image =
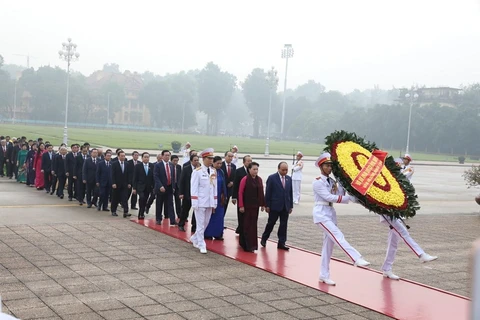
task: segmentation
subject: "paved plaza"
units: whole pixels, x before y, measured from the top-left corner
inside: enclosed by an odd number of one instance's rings
[[[3,311],[22,319],[329,319],[388,319],[388,317],[264,271],[213,253],[202,255],[189,244],[123,219],[69,202],[3,178],[0,182],[0,290]],[[440,256],[438,260],[429,264],[420,264],[415,255],[401,244],[393,270],[401,277],[470,297],[469,252],[472,243],[480,233],[480,207],[472,200],[479,190],[467,189],[461,176],[466,167],[417,165],[413,182],[417,189],[422,208],[414,219],[408,221],[412,236],[428,253]],[[340,227],[349,241],[372,263],[371,268],[379,270],[384,258],[388,229],[379,223],[378,216],[355,204],[337,205]],[[288,244],[318,252],[322,243],[322,235],[311,219],[312,201],[311,181],[318,173],[312,164],[306,167],[301,202],[290,216]],[[260,174],[265,180],[269,173],[275,172],[278,161],[260,159]],[[235,228],[235,207],[230,205],[226,224]],[[263,229],[267,215],[260,213],[259,229]],[[337,247],[334,252],[335,257],[347,259]],[[152,212],[146,218],[153,218]]]

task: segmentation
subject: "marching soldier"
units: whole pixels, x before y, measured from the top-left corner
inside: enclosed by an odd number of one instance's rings
[[[304,165],[303,160],[302,162],[303,154],[299,150],[296,156],[296,161],[292,169],[293,194],[293,202],[294,204],[298,204],[300,199],[301,188],[302,176],[302,172]]]
[[[238,147],[235,145],[234,145],[231,150],[232,154],[233,152],[233,156],[232,163],[236,166],[237,166],[238,160],[238,154],[237,156],[238,151]]]
[[[204,233],[209,223],[211,216],[217,205],[217,177],[216,170],[212,167],[214,156],[214,150],[210,148],[203,151],[201,155],[203,162],[200,167],[193,171],[191,178],[191,194],[192,208],[194,208],[196,220],[196,232],[191,236],[190,240],[195,248],[199,249],[201,253],[205,254],[207,253],[206,244],[204,238]]]
[[[407,178],[410,181],[414,173],[414,169],[410,164],[412,160],[411,156],[409,154],[405,154],[403,158],[402,156],[403,163],[403,167],[401,171]]]
[[[424,252],[422,248],[416,243],[409,233],[407,227],[402,219],[394,219],[382,215],[380,218],[381,223],[389,227],[389,233],[387,243],[387,250],[383,266],[382,265],[383,276],[393,280],[398,280],[401,278],[393,273],[392,268],[400,240],[402,239],[418,258],[423,263],[433,261],[437,259],[437,256],[432,256]],[[410,163],[413,160],[409,154],[405,154],[402,158],[404,166],[401,171],[406,177],[409,180],[411,180],[414,170]]]
[[[354,266],[368,266],[370,263],[362,258],[359,252],[346,241],[342,232],[337,226],[337,221],[336,212],[333,206],[334,203],[347,203],[357,201],[355,197],[345,194],[345,191],[341,185],[337,185],[335,181],[329,177],[332,171],[332,163],[330,153],[323,153],[317,160],[315,165],[320,168],[321,174],[313,183],[313,187],[315,204],[313,211],[313,220],[324,232],[324,238],[321,256],[322,256],[320,275],[319,281],[329,285],[335,285],[334,281],[330,279],[329,263],[333,252],[333,247],[335,243],[341,248],[354,263]]]

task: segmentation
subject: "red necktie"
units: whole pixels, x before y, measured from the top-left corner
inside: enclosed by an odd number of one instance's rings
[[[230,177],[231,171],[231,164],[228,164],[227,167],[227,173],[228,177]]]
[[[167,185],[170,185],[171,183],[171,178],[170,173],[171,175],[168,164],[167,162],[165,165],[165,168],[167,176]]]

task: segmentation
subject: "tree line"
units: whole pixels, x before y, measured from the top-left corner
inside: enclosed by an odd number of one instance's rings
[[[119,80],[113,75],[121,75],[119,66],[113,63],[104,65],[103,72],[113,76],[99,84],[82,74],[75,72],[71,75],[69,119],[73,121],[97,124],[114,123],[114,115],[128,102],[146,106],[150,113],[150,126],[177,131],[181,128],[198,130],[207,134],[243,135],[263,139],[267,134],[270,93],[272,89],[266,79],[268,70],[256,68],[244,79],[239,79],[211,61],[202,70],[193,70],[160,76],[148,71],[142,74],[129,73],[130,79],[138,81],[137,86]],[[399,89],[384,90],[377,86],[372,89],[347,93],[327,89],[320,83],[311,80],[293,89],[281,92],[275,87],[272,92],[271,127],[270,136],[274,139],[287,138],[322,143],[325,136],[335,130],[341,129],[355,132],[387,149],[404,149],[406,144],[409,105],[398,102]],[[465,86],[461,102],[456,108],[433,104],[420,106],[414,103],[412,110],[410,149],[421,152],[480,155],[480,148],[475,140],[479,135],[478,122],[480,118],[480,84]],[[62,121],[64,117],[66,84],[66,73],[63,69],[46,66],[33,70],[5,64],[0,57],[0,114],[9,119],[13,114],[13,99],[16,76],[21,71],[17,84],[17,106],[21,105],[23,100],[28,99],[30,106],[28,118],[32,120]],[[280,137],[282,106],[284,94],[286,99],[284,136]],[[131,124],[141,123],[141,110],[133,110],[130,118]],[[105,108],[108,102],[110,112]]]

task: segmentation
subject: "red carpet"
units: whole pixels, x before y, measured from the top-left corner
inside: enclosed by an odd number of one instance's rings
[[[331,274],[337,285],[333,287],[318,282],[320,259],[321,255],[298,248],[291,248],[289,252],[277,250],[275,242],[268,241],[266,248],[261,248],[255,253],[246,253],[238,245],[238,240],[233,230],[227,229],[224,235],[225,241],[207,240],[208,250],[281,276],[296,282],[397,319],[410,319],[461,320],[468,319],[470,300],[465,297],[407,280],[394,281],[384,278],[379,272],[365,268],[356,268],[342,260],[331,260]],[[155,220],[131,220],[137,223],[184,241],[189,242],[190,232],[181,232],[175,227],[169,227],[167,220],[161,226],[155,225]],[[192,254],[200,254],[197,249],[192,247]]]

